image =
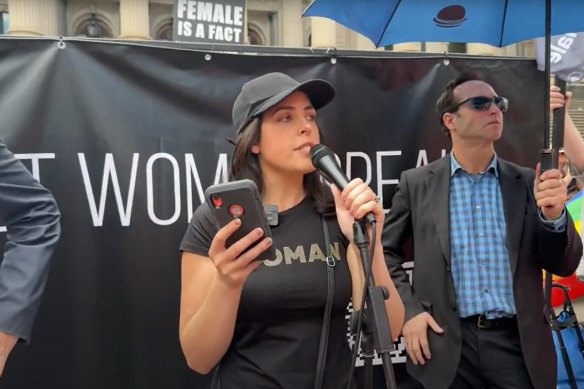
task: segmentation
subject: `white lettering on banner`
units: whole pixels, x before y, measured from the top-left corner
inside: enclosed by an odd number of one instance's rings
[[[146,165],[147,204],[147,209],[149,217],[155,224],[162,225],[169,225],[175,222],[179,218],[181,209],[180,186],[180,175],[178,163],[174,157],[167,153],[156,153],[149,158]],[[165,159],[171,162],[173,170],[174,192],[174,213],[171,218],[165,220],[157,217],[154,210],[154,197],[153,164],[160,159]]]
[[[369,157],[366,153],[362,152],[347,152],[346,159],[346,173],[347,177],[352,177],[352,161],[354,157],[358,157],[362,158],[365,162],[366,166],[366,177],[363,181],[368,185],[370,184],[372,176],[371,165],[371,161]]]
[[[362,158],[365,162],[365,172],[360,171],[360,176],[361,178],[365,177],[364,182],[368,185],[371,183],[372,175],[371,159],[367,153],[357,151],[353,152],[350,151],[346,153],[346,176],[351,180],[353,177],[353,158]],[[381,196],[384,185],[393,185],[398,184],[399,180],[396,178],[387,180],[383,178],[382,170],[383,170],[382,158],[386,156],[400,156],[403,154],[399,149],[394,151],[378,151],[376,154],[376,169],[377,193]],[[428,160],[427,151],[424,149],[419,150],[415,167],[423,166],[428,164]],[[441,149],[441,157],[445,157],[447,150],[445,149]],[[335,154],[338,163],[342,166],[339,156]]]
[[[196,29],[195,36],[197,38],[205,39],[205,32],[204,25],[199,23],[196,25]]]
[[[145,168],[146,190],[139,193],[146,193],[147,213],[150,220],[157,225],[170,225],[177,222],[183,214],[182,210],[186,209],[185,220],[189,221],[193,213],[195,205],[204,203],[204,184],[201,180],[200,173],[192,153],[184,154],[184,163],[185,175],[181,176],[179,158],[167,153],[155,153],[147,159]],[[125,187],[124,180],[120,180],[113,155],[109,153],[105,154],[100,188],[93,187],[92,182],[99,182],[99,178],[93,180],[84,153],[78,153],[79,164],[93,226],[102,228],[108,200],[108,193],[113,192],[121,226],[130,226],[133,209],[140,158],[140,153],[133,153],[129,168],[123,170],[129,177],[126,197],[122,193],[121,187]],[[345,156],[347,177],[351,179],[355,174],[354,170],[358,170],[358,175],[363,178],[367,185],[371,183],[373,174],[372,161],[368,154],[360,151],[348,151]],[[154,190],[162,185],[153,179],[160,164],[155,162],[163,158],[171,164],[173,185],[169,189],[173,205],[161,200],[157,201]],[[394,185],[400,182],[398,178],[387,178],[383,176],[383,163],[393,163],[384,161],[385,157],[402,157],[402,150],[376,151],[376,169],[377,193],[382,193],[384,185]],[[55,159],[55,153],[38,153],[36,154],[14,154],[18,159],[31,161],[31,169],[33,176],[40,181],[40,161],[46,159]],[[227,154],[221,152],[217,157],[217,163],[212,184],[228,181],[229,164]],[[427,151],[422,149],[417,152],[416,167],[426,165],[428,161]],[[167,219],[161,218],[156,211],[160,205],[170,206],[172,215]],[[354,161],[359,158],[363,160],[365,170],[356,168]],[[185,196],[181,196],[181,178],[185,179]],[[294,254],[287,253],[286,263],[295,258]],[[446,149],[441,149],[441,157],[446,156]],[[342,166],[341,158],[335,154],[338,163]],[[0,226],[0,232],[6,232],[6,227]],[[182,207],[185,200],[187,207]]]
[[[176,8],[176,29],[177,39],[180,37],[193,37],[202,40],[207,40],[229,42],[241,42],[242,38],[244,19],[244,7],[211,2],[187,0],[178,0]]]
[[[44,159],[55,159],[55,153],[32,153],[30,154],[14,154],[15,157],[20,160],[31,160],[31,172],[34,177],[40,182],[40,171],[39,160]]]
[[[197,189],[197,193],[200,201],[202,204],[204,201],[204,193],[202,185],[200,179],[198,171],[194,158],[193,154],[185,154],[186,176],[186,184],[187,198],[193,199],[191,175],[194,180]],[[188,215],[192,215],[194,212],[193,205],[192,201],[187,201],[187,211]]]
[[[184,165],[185,173],[181,176],[179,158],[167,153],[155,153],[146,160],[145,171],[146,190],[138,193],[146,193],[147,215],[154,224],[166,226],[175,223],[183,216],[189,221],[197,205],[205,202],[204,195],[205,184],[201,181],[199,169],[192,153],[184,153]],[[123,168],[124,176],[129,175],[126,196],[122,192],[122,187],[126,187],[124,179],[120,179],[113,154],[107,152],[104,157],[103,170],[99,170],[102,177],[93,179],[87,164],[85,153],[77,153],[82,178],[93,227],[104,227],[104,219],[108,202],[108,194],[113,194],[121,226],[130,226],[133,210],[140,159],[140,153],[132,153],[131,162],[127,161],[128,168]],[[348,151],[345,156],[346,166],[346,174],[349,179],[357,175],[361,177],[367,185],[371,184],[373,176],[372,161],[368,154],[360,151]],[[383,165],[395,163],[385,161],[385,157],[402,157],[402,150],[376,151],[375,167],[377,190],[381,195],[384,185],[395,185],[400,181],[397,177],[389,179],[383,176]],[[55,159],[55,153],[38,153],[36,154],[14,154],[18,159],[31,161],[30,169],[34,177],[41,181],[40,161],[46,159]],[[228,181],[229,160],[226,153],[219,153],[212,184]],[[161,184],[154,179],[161,164],[161,159],[168,161],[172,169],[172,175],[167,177],[173,181],[169,188],[162,188]],[[428,164],[427,151],[422,149],[417,152],[416,167]],[[171,204],[166,202],[166,198],[157,200],[155,191],[158,187],[170,191]],[[169,207],[171,216],[165,219],[160,216],[158,207]],[[295,253],[286,253],[286,263],[295,258]],[[185,179],[185,194],[183,197],[181,179]],[[357,166],[354,162],[361,158],[365,163]],[[336,161],[342,166],[341,158],[335,154]],[[446,149],[441,149],[441,156],[446,156]],[[6,227],[0,226],[0,232],[6,232]],[[101,187],[93,186],[97,182],[101,182]],[[185,208],[187,215],[182,215]],[[183,201],[187,201],[184,208]]]
[[[209,31],[208,38],[214,40],[220,40],[224,41],[229,42],[239,41],[241,32],[241,28],[224,27],[220,25],[209,24]]]
[[[193,194],[191,176],[195,182],[199,201],[200,204],[205,202],[203,187],[201,183],[198,171],[193,154],[185,154],[186,176],[186,184],[187,200],[187,214],[189,219],[194,212],[193,201]],[[226,182],[228,179],[227,167],[228,165],[227,156],[225,153],[221,153],[218,158],[217,167],[213,183],[216,184],[220,182]]]
[[[31,160],[31,173],[36,180],[41,181],[40,174],[40,165],[39,160],[44,159],[55,159],[55,153],[30,153],[26,154],[14,154],[15,158],[22,160]],[[6,226],[0,226],[0,232],[7,232]]]
[[[383,192],[383,186],[387,184],[388,185],[394,185],[399,183],[399,179],[383,179],[382,174],[382,158],[388,156],[394,157],[395,156],[400,156],[402,155],[401,151],[379,151],[376,153],[377,173],[377,189],[376,193],[381,196]]]
[[[426,150],[420,150],[420,152],[419,152],[416,164],[416,167],[421,167],[419,166],[427,165],[428,163],[427,155]]]
[[[576,38],[578,34],[576,33],[569,33],[559,37],[558,40],[557,45],[550,45],[550,61],[553,65],[559,63],[562,59],[564,54],[570,49]]]
[[[166,153],[158,153],[150,156],[146,164],[146,181],[147,211],[149,217],[152,222],[159,225],[169,225],[175,223],[181,215],[182,205],[180,175],[179,163],[175,157]],[[139,159],[139,154],[134,152],[130,171],[130,181],[128,185],[127,200],[122,197],[120,182],[112,153],[106,153],[103,171],[100,194],[98,200],[91,183],[91,178],[84,153],[78,153],[79,162],[90,212],[94,227],[103,227],[108,194],[110,183],[113,189],[118,212],[120,216],[120,222],[122,226],[129,226],[131,222]],[[160,159],[165,159],[170,162],[173,170],[173,179],[172,194],[174,202],[173,215],[168,219],[162,219],[156,215],[155,209],[157,204],[154,194],[154,189],[157,184],[154,180],[154,162]],[[204,203],[204,192],[198,169],[192,154],[185,154],[186,190],[187,211],[186,220],[188,221],[194,212],[193,201],[193,180],[197,189],[198,203]],[[225,152],[218,155],[218,161],[213,184],[227,181],[228,160]]]
[[[192,23],[188,21],[178,21],[178,35],[180,36],[184,36],[188,37],[192,36]]]
[[[192,0],[179,0],[177,4],[177,16],[181,19],[187,19],[195,21],[218,23],[239,26],[243,26],[243,7],[239,6],[226,5],[217,3]]]
[[[133,155],[127,201],[126,205],[124,206],[116,169],[112,153],[106,153],[103,172],[99,208],[97,207],[86,161],[84,153],[78,153],[79,161],[87,197],[94,226],[103,226],[103,220],[109,183],[111,179],[122,226],[129,226],[131,217],[139,155],[138,153],[134,153]]]

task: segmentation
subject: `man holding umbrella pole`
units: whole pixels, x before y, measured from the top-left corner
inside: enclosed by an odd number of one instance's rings
[[[558,169],[550,169],[542,173],[539,164],[535,170],[518,166],[497,156],[493,144],[502,136],[504,115],[510,102],[497,94],[490,85],[474,75],[463,74],[446,86],[437,103],[442,129],[452,142],[451,154],[428,165],[403,172],[385,225],[383,243],[391,275],[405,306],[406,316],[403,331],[408,356],[407,371],[428,389],[515,388],[549,389],[555,387],[556,361],[541,283],[542,269],[565,277],[573,273],[582,255],[582,243],[565,208],[566,186]],[[411,283],[403,267],[408,241],[413,245],[414,268]]]

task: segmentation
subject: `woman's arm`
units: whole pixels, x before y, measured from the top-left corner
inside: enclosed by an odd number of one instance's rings
[[[564,148],[572,164],[580,174],[584,173],[584,140],[580,134],[568,112],[566,112],[565,119],[564,142]]]
[[[552,111],[558,108],[565,107],[564,143],[564,148],[573,166],[577,169],[580,174],[584,173],[584,141],[577,129],[568,111],[571,101],[572,93],[568,91],[565,96],[560,92],[560,88],[554,85],[550,89],[550,110]]]
[[[272,244],[271,238],[263,238],[263,231],[259,228],[254,230],[226,249],[225,245],[227,238],[242,225],[239,219],[235,219],[217,232],[211,243],[208,257],[186,252],[182,254],[180,315],[179,326],[179,337],[182,349],[189,367],[200,373],[206,374],[218,363],[228,348],[233,336],[239,303],[243,286],[249,274],[262,263],[255,259]],[[251,244],[260,239],[263,240],[248,251],[243,253]]]
[[[344,189],[342,194],[334,184],[331,188],[335,202],[337,218],[342,231],[348,241],[353,243],[353,235],[352,226],[355,219],[363,219],[367,213],[372,212],[375,216],[377,228],[376,236],[372,237],[371,229],[368,231],[369,241],[375,243],[374,257],[372,261],[372,273],[375,285],[387,288],[390,297],[384,302],[393,340],[397,339],[403,326],[405,311],[403,303],[390,276],[385,260],[381,240],[384,218],[384,211],[371,189],[360,179],[353,179]],[[354,244],[350,243],[347,249],[347,260],[352,279],[352,288],[353,292],[352,299],[354,310],[359,310],[364,282],[364,276],[362,264],[358,248]]]
[[[381,243],[377,240],[375,248],[374,257],[372,263],[372,273],[375,286],[381,286],[386,288],[389,293],[389,298],[385,300],[385,306],[388,322],[391,332],[391,336],[393,340],[397,340],[401,332],[404,321],[405,311],[403,303],[391,279],[387,266],[386,266]],[[364,274],[358,249],[354,244],[350,244],[347,250],[347,255],[349,264],[357,262],[360,268],[354,267],[352,270],[350,265],[352,279],[357,278],[353,282],[353,294],[352,298],[354,310],[359,310],[362,297],[362,293],[364,282]],[[357,277],[353,276],[357,273]]]
[[[181,275],[181,295],[179,333],[181,346],[189,367],[199,373],[206,374],[215,366],[227,350],[233,335],[236,317],[242,289],[229,287],[218,278],[215,266],[210,258],[186,252],[182,254]]]

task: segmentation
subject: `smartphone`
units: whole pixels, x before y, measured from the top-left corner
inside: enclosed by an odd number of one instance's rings
[[[264,236],[248,247],[244,252],[252,248],[260,242],[266,237],[272,237],[268,223],[257,187],[253,181],[248,179],[243,179],[230,182],[213,185],[207,188],[205,192],[205,198],[214,215],[218,227],[221,228],[236,218],[241,219],[241,226],[226,240],[226,247],[230,247],[233,244],[256,228],[260,227],[264,232]],[[272,260],[276,258],[274,246],[272,245],[258,256],[257,260]]]

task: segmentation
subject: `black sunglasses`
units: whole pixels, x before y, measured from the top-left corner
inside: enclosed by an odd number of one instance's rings
[[[475,110],[484,111],[488,110],[493,102],[498,107],[501,112],[506,112],[508,109],[508,99],[498,96],[491,97],[481,96],[475,96],[463,100],[450,109],[445,111],[449,113],[453,113],[458,110],[460,106],[466,103],[470,103],[470,107]]]

